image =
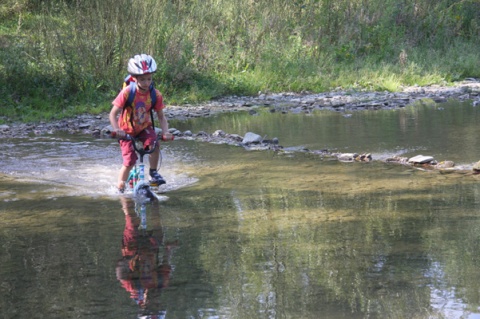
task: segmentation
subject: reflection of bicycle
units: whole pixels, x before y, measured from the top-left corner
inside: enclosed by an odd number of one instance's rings
[[[147,218],[146,203],[141,204],[129,198],[120,197],[125,218],[125,226],[122,243],[122,257],[116,264],[116,276],[124,289],[130,294],[130,298],[139,306],[140,313],[138,318],[165,318],[166,314],[165,306],[161,302],[160,295],[164,288],[168,287],[173,267],[171,263],[172,251],[179,244],[175,242],[165,242],[165,236],[161,222],[158,202],[153,202],[149,211],[149,226],[147,230]]]
[[[158,136],[153,146],[146,149],[142,141],[128,134],[118,139],[128,140],[132,141],[133,148],[139,156],[136,164],[131,170],[126,183],[127,187],[131,189],[135,198],[141,201],[148,201],[156,198],[152,190],[153,187],[159,187],[160,185],[156,183],[146,181],[145,176],[145,171],[144,156],[153,153],[159,145],[158,140],[166,141],[163,135]],[[162,155],[160,151],[159,158],[159,163],[158,168],[160,168],[162,159]],[[112,137],[116,137],[116,135],[112,133]]]

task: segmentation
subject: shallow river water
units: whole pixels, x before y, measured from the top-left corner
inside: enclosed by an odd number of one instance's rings
[[[0,195],[0,277],[0,313],[2,318],[480,318],[480,254],[480,180],[475,176],[455,173],[447,174],[377,161],[369,163],[344,163],[302,152],[278,153],[267,151],[247,151],[240,147],[179,140],[162,144],[163,158],[161,172],[168,181],[157,203],[140,206],[129,195],[118,196],[114,188],[121,157],[115,141],[57,134],[27,138],[1,140]],[[240,113],[223,114],[216,117],[171,123],[171,127],[185,130],[213,132],[218,129],[243,135],[249,131],[270,137],[278,137],[282,146],[295,150],[303,148],[365,153],[370,151],[376,160],[392,155],[409,156],[423,154],[469,167],[480,158],[477,135],[480,111],[469,103],[421,104],[394,111],[365,111],[349,114],[327,111],[307,115],[261,112],[256,116]]]

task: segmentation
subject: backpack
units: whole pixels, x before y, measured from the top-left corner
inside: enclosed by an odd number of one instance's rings
[[[124,116],[124,112],[126,112],[129,107],[133,113],[133,100],[134,102],[137,87],[136,83],[131,75],[129,75],[124,79],[123,88],[129,86],[129,94],[125,106],[122,111],[122,117]],[[151,104],[150,113],[152,125],[153,129],[155,127],[154,122],[153,110],[155,105],[157,101],[157,97],[156,92],[153,81],[152,82],[149,89],[150,90]],[[130,113],[127,117],[130,123],[133,128],[133,117]]]

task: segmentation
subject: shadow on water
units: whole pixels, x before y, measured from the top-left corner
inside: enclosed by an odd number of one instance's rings
[[[101,192],[116,179],[116,145],[102,141],[98,149],[96,144],[59,138],[57,144],[74,150],[67,161],[55,156],[76,180],[70,183],[51,174],[58,167],[43,161],[32,179],[32,169],[16,163],[24,156],[16,150],[17,161],[1,158],[12,174],[0,176],[0,225],[1,265],[0,307],[3,317],[62,318],[138,318],[143,316],[173,318],[475,318],[480,315],[479,279],[480,187],[476,176],[419,171],[414,168],[381,163],[341,163],[301,153],[248,152],[238,147],[179,141],[164,146],[166,179],[175,184],[160,202],[140,207],[129,198]],[[78,167],[83,161],[87,170],[94,165],[101,179],[89,189],[85,189],[91,176]],[[238,127],[253,125],[240,114],[233,114]],[[360,112],[357,116],[373,126],[374,114]],[[419,109],[417,122],[429,123],[422,118],[430,114]],[[41,140],[42,145],[53,154],[56,146]],[[47,159],[46,150],[31,148]],[[287,118],[282,118],[284,130],[289,127]],[[468,156],[474,158],[474,149],[468,149]],[[437,149],[425,143],[425,149]],[[329,125],[319,119],[318,125]]]

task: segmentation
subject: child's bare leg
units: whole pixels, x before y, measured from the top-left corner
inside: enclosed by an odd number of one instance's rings
[[[156,184],[157,186],[162,185],[166,183],[162,176],[158,173],[157,169],[160,152],[159,148],[157,147],[155,151],[149,156],[150,168],[149,174],[151,178],[150,183],[151,181],[151,185],[155,185]]]
[[[159,158],[160,150],[158,146],[157,146],[153,153],[152,152],[149,156],[149,159],[150,169],[155,169],[156,171],[157,167]]]
[[[118,181],[118,188],[120,189],[124,189],[125,187],[125,183],[128,178],[130,171],[131,170],[133,166],[122,166],[122,168],[120,170]]]

